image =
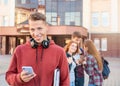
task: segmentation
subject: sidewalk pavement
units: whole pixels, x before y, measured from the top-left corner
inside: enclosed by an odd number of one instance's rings
[[[0,86],[10,86],[6,83],[5,78],[5,72],[7,71],[9,63],[10,63],[11,55],[0,55]]]
[[[120,86],[120,76],[119,78],[120,72],[120,58],[107,58],[109,57],[105,58],[106,59],[109,61],[109,64],[111,72],[109,78],[106,80],[104,80],[104,85],[102,86]],[[6,83],[5,78],[5,73],[8,68],[9,62],[10,64],[11,55],[0,55],[0,86],[10,86]],[[85,82],[88,82],[88,77],[86,74]],[[85,83],[85,86],[87,86],[87,83]]]

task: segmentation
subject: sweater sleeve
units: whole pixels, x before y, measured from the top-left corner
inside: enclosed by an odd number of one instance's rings
[[[67,59],[65,52],[62,52],[62,53],[60,57],[59,65],[60,71],[60,86],[70,86],[69,73],[69,71]]]
[[[9,67],[6,73],[6,81],[7,81],[9,85],[15,86],[19,84],[19,85],[23,83],[20,78],[20,73],[18,73],[17,66],[17,58],[15,57],[17,57],[15,53],[14,53],[11,60]]]

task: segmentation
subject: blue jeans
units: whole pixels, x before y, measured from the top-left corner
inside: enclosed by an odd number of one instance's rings
[[[87,85],[90,86],[97,86],[93,84],[92,84]]]
[[[75,86],[75,82],[70,82],[70,86]]]
[[[80,78],[76,77],[75,80],[75,86],[84,86],[84,77],[78,77]]]

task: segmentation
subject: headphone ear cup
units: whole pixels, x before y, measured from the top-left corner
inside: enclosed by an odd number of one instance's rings
[[[42,43],[42,47],[44,48],[48,48],[49,46],[49,42],[50,44],[49,39],[46,40],[43,40]]]
[[[31,47],[33,48],[37,48],[38,47],[38,43],[32,38],[30,39]]]

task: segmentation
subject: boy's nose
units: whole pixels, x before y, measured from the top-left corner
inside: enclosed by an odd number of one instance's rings
[[[39,36],[40,35],[39,31],[35,31],[34,34],[35,36]]]

